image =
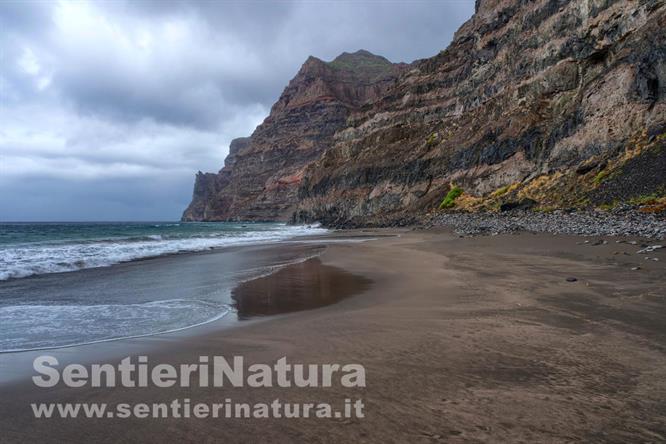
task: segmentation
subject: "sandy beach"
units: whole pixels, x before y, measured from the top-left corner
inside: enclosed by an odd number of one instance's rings
[[[364,236],[383,235],[367,242],[320,242],[327,245],[321,256],[240,285],[234,292],[249,321],[214,323],[184,332],[49,351],[64,362],[114,362],[124,356],[147,355],[151,362],[179,364],[197,362],[199,356],[243,356],[246,364],[272,363],[284,356],[294,363],[359,363],[366,368],[367,387],[270,388],[230,387],[69,388],[61,384],[48,390],[32,385],[30,354],[0,354],[3,366],[25,366],[25,379],[3,384],[0,402],[1,442],[397,442],[664,442],[666,436],[666,324],[664,250],[638,255],[641,239],[599,238],[522,234],[462,238],[448,231],[378,230],[351,233]],[[350,419],[226,419],[83,419],[34,419],[31,402],[155,403],[178,398],[207,403],[224,401],[267,402],[277,398],[291,402],[325,402],[341,405],[345,398],[363,399],[366,417]],[[215,254],[199,255],[213,260]]]

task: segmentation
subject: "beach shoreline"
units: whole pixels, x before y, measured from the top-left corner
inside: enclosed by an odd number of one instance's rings
[[[541,442],[654,440],[666,436],[666,383],[666,321],[663,253],[638,254],[640,239],[588,238],[521,233],[463,239],[448,230],[385,230],[354,230],[353,234],[377,238],[363,243],[330,242],[318,258],[323,266],[366,279],[367,286],[336,302],[316,309],[256,318],[225,328],[215,323],[180,333],[117,341],[101,346],[114,357],[95,346],[73,347],[62,358],[74,362],[86,354],[87,362],[115,362],[122,357],[146,354],[152,363],[183,364],[197,362],[199,356],[243,356],[246,363],[273,363],[285,355],[290,361],[306,363],[360,363],[366,368],[368,384],[363,390],[342,387],[316,388],[141,388],[38,388],[29,381],[4,384],[0,412],[0,423],[8,441],[29,438],[46,442],[77,441],[81,439],[109,442],[125,439],[155,443],[165,438],[187,440],[223,439],[229,442],[255,441],[270,435],[275,442],[306,441],[424,442],[537,441]],[[280,419],[211,419],[198,421],[142,419],[34,419],[30,402],[72,402],[83,400],[110,403],[156,402],[185,397],[198,401],[287,399],[293,401],[318,400],[336,403],[347,397],[362,398],[366,406],[366,417],[352,420]],[[326,237],[349,236],[350,232],[340,232]],[[663,260],[644,260],[645,255]]]

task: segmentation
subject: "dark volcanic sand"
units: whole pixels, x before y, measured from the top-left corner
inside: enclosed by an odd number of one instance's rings
[[[367,370],[367,388],[229,388],[111,389],[71,388],[38,389],[28,383],[3,386],[0,404],[0,440],[8,442],[390,442],[664,442],[666,438],[666,312],[664,250],[637,256],[638,246],[626,244],[577,245],[583,238],[524,234],[461,239],[447,232],[403,232],[401,237],[354,244],[332,243],[321,257],[321,263],[373,281],[365,291],[322,308],[237,323],[237,327],[223,330],[211,326],[197,335],[164,335],[150,339],[113,343],[135,355],[142,346],[152,362],[195,363],[200,355],[244,355],[246,363],[273,363],[284,355],[293,363],[361,363]],[[235,401],[269,402],[276,398],[292,402],[328,402],[339,405],[347,397],[365,400],[365,419],[218,419],[34,420],[29,405],[30,401],[169,402],[176,398],[189,398],[196,402],[220,402],[228,397]],[[658,257],[660,261],[645,260],[643,256]]]

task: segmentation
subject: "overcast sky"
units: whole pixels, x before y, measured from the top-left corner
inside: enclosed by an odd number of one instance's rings
[[[398,63],[432,56],[447,46],[457,28],[473,14],[474,0],[404,1],[258,2],[121,1],[50,1],[38,2],[1,0],[0,5],[0,220],[176,220],[189,202],[196,171],[219,171],[232,138],[249,135],[266,116],[273,102],[310,54],[328,61],[344,51],[368,50]]]

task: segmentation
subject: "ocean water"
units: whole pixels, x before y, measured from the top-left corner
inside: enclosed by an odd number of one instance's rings
[[[274,223],[197,223],[152,222],[148,223],[0,223],[0,281],[8,279],[48,273],[66,272],[89,268],[107,266],[123,262],[175,253],[201,251],[227,246],[280,241],[295,236],[325,232],[322,228],[307,226],[290,226]]]
[[[317,246],[312,244],[274,249],[267,248],[272,244],[308,235],[325,233],[323,228],[266,223],[192,223],[153,222],[143,223],[0,223],[0,352],[49,348],[155,334],[183,329],[218,319],[233,311],[229,295],[232,288],[240,282],[268,273],[282,266],[304,260],[317,254]],[[178,253],[208,251],[219,250],[216,254],[183,255]]]

